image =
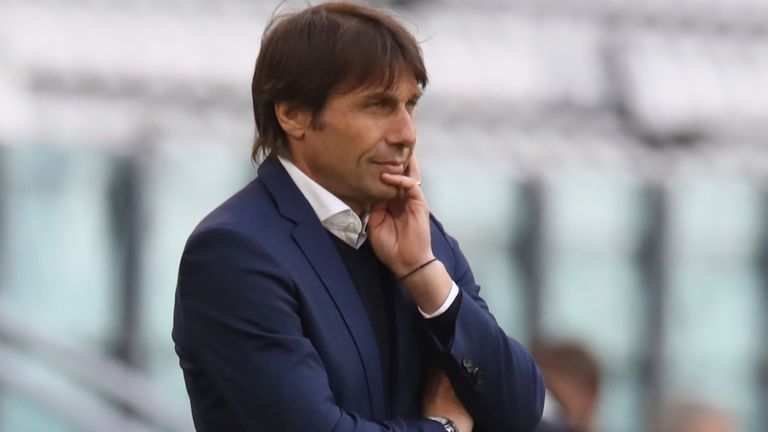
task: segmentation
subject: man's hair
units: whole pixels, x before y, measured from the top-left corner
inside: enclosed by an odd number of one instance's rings
[[[317,126],[316,118],[332,94],[343,94],[365,86],[391,88],[403,72],[412,73],[419,85],[424,88],[428,81],[421,51],[417,41],[394,17],[373,8],[344,2],[333,2],[310,7],[298,12],[273,17],[264,33],[252,81],[253,106],[257,132],[251,155],[254,162],[273,153],[286,154],[287,138],[275,115],[275,103],[287,103],[293,107],[312,111],[312,127]]]

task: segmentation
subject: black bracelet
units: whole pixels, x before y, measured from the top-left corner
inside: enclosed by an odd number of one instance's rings
[[[425,267],[434,262],[437,261],[437,258],[432,258],[432,259],[419,266],[405,275],[399,278],[398,278],[401,283],[406,279]]]

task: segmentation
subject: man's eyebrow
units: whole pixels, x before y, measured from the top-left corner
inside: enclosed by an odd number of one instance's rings
[[[367,100],[372,99],[394,100],[398,98],[396,96],[394,93],[387,91],[376,91],[364,95],[363,98]],[[407,100],[412,101],[418,101],[422,97],[423,93],[422,91],[417,91],[412,94]]]
[[[374,91],[363,95],[363,99],[368,100],[379,100],[377,99],[386,100],[395,99],[395,98],[390,92],[382,91]]]
[[[361,100],[365,102],[376,101],[382,101],[390,103],[396,103],[398,99],[394,92],[386,90],[376,90],[362,95]],[[423,94],[422,90],[418,90],[408,97],[407,101],[415,103],[419,101]]]

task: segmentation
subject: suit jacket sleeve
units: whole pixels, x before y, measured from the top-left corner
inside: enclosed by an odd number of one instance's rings
[[[229,228],[218,227],[193,234],[185,249],[180,267],[178,296],[185,333],[190,335],[192,351],[203,368],[231,406],[244,430],[253,431],[311,431],[346,432],[411,431],[440,432],[444,429],[435,422],[419,419],[408,420],[398,419],[378,423],[369,421],[352,412],[345,412],[335,403],[322,362],[310,341],[304,336],[298,301],[291,278],[261,245],[256,245],[242,234]]]
[[[446,345],[433,335],[432,340],[437,360],[451,381],[458,396],[475,421],[476,429],[488,431],[529,431],[534,430],[542,415],[545,391],[542,377],[531,355],[516,341],[508,337],[499,326],[479,294],[480,287],[476,284],[470,268],[456,241],[445,232],[439,222],[433,218],[433,248],[447,268],[453,279],[462,291],[461,301],[456,318],[453,339]]]

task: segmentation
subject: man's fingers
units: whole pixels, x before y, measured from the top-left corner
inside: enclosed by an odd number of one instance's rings
[[[381,202],[376,204],[370,209],[368,225],[369,228],[376,227],[381,224],[385,220],[386,212],[387,202]]]
[[[400,188],[401,193],[400,197],[404,199],[412,199],[421,201],[425,201],[418,181],[414,178],[403,175],[399,175],[384,173],[381,174],[381,180],[385,183]]]
[[[390,185],[398,187],[404,189],[408,189],[419,186],[419,181],[415,178],[404,175],[391,174],[387,173],[381,173],[381,180]]]

